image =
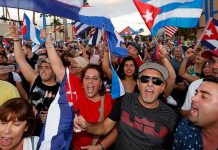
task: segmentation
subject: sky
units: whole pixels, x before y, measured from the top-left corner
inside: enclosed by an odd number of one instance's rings
[[[88,0],[88,1],[91,7],[92,6],[103,8],[107,12],[109,17],[110,17],[113,24],[116,30],[119,32],[125,28],[125,27],[129,26],[133,29],[136,30],[140,30],[138,29],[143,28],[144,30],[143,35],[148,35],[149,33],[149,31],[146,26],[140,15],[137,10],[133,2],[133,0]],[[17,11],[13,9],[9,8],[10,15],[12,19],[16,19],[18,18]],[[25,11],[30,18],[32,18],[32,12],[26,11],[25,9]],[[24,11],[20,11],[20,17],[22,20]],[[2,16],[2,8],[0,8],[0,16]],[[40,22],[41,19],[35,21],[37,22],[35,23]],[[36,18],[39,18],[39,14],[38,15],[37,13]],[[49,22],[48,18],[47,21],[48,22]]]
[[[135,30],[137,30],[141,28],[143,28],[145,32],[144,33],[145,35],[149,34],[149,31],[146,26],[133,2],[133,0],[88,0],[89,4],[95,6],[100,7],[104,7],[111,19],[117,31],[119,32],[126,27],[129,26]]]

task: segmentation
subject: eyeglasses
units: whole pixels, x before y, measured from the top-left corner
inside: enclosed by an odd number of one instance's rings
[[[144,75],[139,78],[140,82],[144,83],[148,83],[151,79],[152,81],[152,83],[158,86],[159,86],[163,83],[165,82],[161,79],[157,77],[153,77]]]

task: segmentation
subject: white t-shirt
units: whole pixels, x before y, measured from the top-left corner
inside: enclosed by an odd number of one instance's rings
[[[38,141],[39,139],[39,137],[35,136],[31,136],[33,137],[28,137],[24,138],[23,145],[23,150],[36,150]]]
[[[202,79],[199,79],[192,82],[189,87],[188,90],[185,101],[182,107],[181,108],[181,109],[186,111],[190,110],[191,106],[191,102],[192,102],[191,98],[195,95],[196,90],[203,81],[203,77]]]

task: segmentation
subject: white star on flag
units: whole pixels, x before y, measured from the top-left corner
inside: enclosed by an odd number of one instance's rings
[[[205,34],[209,37],[215,33],[212,33],[212,32],[211,28],[210,30],[206,30],[206,33]]]
[[[153,15],[153,12],[149,12],[148,8],[146,11],[146,14],[142,16],[146,19],[146,23],[151,20],[153,20],[152,13]]]

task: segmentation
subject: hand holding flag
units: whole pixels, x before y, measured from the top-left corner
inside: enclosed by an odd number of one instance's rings
[[[14,40],[18,38],[18,30],[15,23],[13,22],[9,22],[9,29],[11,34],[14,39]]]

